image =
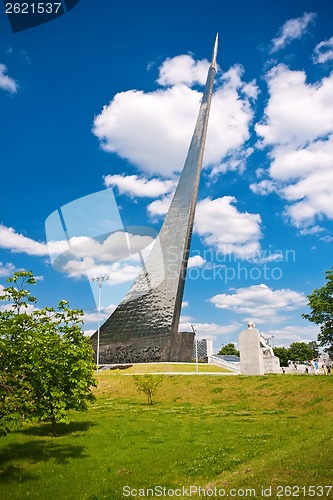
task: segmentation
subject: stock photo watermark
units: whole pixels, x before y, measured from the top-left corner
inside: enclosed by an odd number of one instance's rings
[[[36,27],[54,20],[62,16],[75,7],[76,7],[80,0],[68,0],[56,1],[52,0],[42,1],[34,1],[30,0],[26,1],[14,1],[3,0],[3,7],[7,16],[13,33],[22,31]]]
[[[333,487],[332,485],[306,485],[308,486],[292,485],[262,486],[255,488],[230,488],[230,489],[215,487],[210,488],[198,486],[181,486],[177,488],[170,488],[159,485],[147,488],[135,488],[127,485],[122,488],[122,496],[126,498],[157,498],[161,497],[168,498],[181,498],[192,497],[215,498],[283,498],[297,497],[299,498],[320,497],[330,497]]]
[[[252,253],[248,253],[237,251],[237,253],[217,251],[210,249],[203,249],[202,251],[194,250],[191,255],[194,262],[199,259],[199,264],[191,266],[191,263],[187,270],[187,279],[196,281],[200,279],[205,281],[218,280],[225,284],[228,284],[234,281],[258,281],[262,282],[273,281],[278,281],[282,279],[284,274],[284,265],[296,263],[296,251],[293,249],[275,249],[269,248]],[[172,255],[172,248],[167,251]],[[168,270],[172,273],[172,268]]]
[[[218,280],[226,284],[236,281],[278,281],[282,279],[283,275],[283,269],[279,266],[270,266],[266,264],[260,267],[259,266],[247,267],[238,262],[234,267],[217,265],[200,268],[197,267],[189,268],[187,274],[188,279],[193,280],[204,280],[209,281],[214,280]]]

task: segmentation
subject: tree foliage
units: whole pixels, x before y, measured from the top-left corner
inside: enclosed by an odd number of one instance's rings
[[[282,367],[286,367],[288,366],[288,362],[290,359],[289,353],[289,349],[285,347],[277,347],[273,348],[274,355],[278,357],[280,361],[280,366]]]
[[[139,392],[144,392],[147,396],[147,400],[148,404],[153,404],[152,396],[156,393],[158,386],[162,383],[163,379],[163,375],[155,375],[147,373],[142,375],[133,375],[136,387]]]
[[[25,287],[37,283],[31,272],[21,271],[8,280],[12,285],[4,289],[0,299],[6,302],[5,310],[0,311],[0,397],[1,404],[0,417],[0,434],[6,434],[9,430],[18,426],[24,420],[50,421],[52,425],[52,433],[56,434],[56,422],[69,420],[67,416],[69,410],[84,411],[93,399],[91,387],[96,385],[93,375],[94,363],[89,339],[83,335],[81,328],[83,311],[69,309],[67,301],[61,300],[57,309],[50,307],[39,309],[28,307],[37,301]]]
[[[222,347],[218,353],[218,355],[234,355],[239,357],[240,355],[240,354],[239,350],[237,350],[234,343],[230,343]]]
[[[318,340],[321,346],[325,346],[327,351],[333,351],[333,266],[331,269],[325,272],[327,283],[319,289],[315,289],[308,297],[309,301],[308,305],[311,309],[311,313],[301,315],[306,319],[316,324],[320,325],[320,332],[318,336]]]
[[[312,342],[308,343],[304,342],[293,342],[288,349],[289,353],[289,360],[304,362],[302,361],[308,361],[316,357],[319,350],[315,348]]]
[[[315,358],[319,356],[319,351],[318,346],[316,342],[313,341],[308,343],[304,342],[295,342],[290,345],[289,348],[281,347],[276,347],[273,349],[274,353],[280,360],[280,365],[285,367],[288,366],[288,361],[297,361],[299,362],[308,361]]]

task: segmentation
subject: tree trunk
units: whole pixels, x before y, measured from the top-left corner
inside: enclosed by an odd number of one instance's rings
[[[52,428],[52,432],[53,436],[57,436],[56,429],[56,420],[54,416],[51,417]]]

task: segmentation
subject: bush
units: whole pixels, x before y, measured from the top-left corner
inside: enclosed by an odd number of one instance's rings
[[[147,404],[153,404],[152,396],[156,393],[158,386],[162,383],[163,379],[163,375],[154,375],[149,373],[141,375],[133,375],[133,376],[137,390],[146,394],[148,399]]]

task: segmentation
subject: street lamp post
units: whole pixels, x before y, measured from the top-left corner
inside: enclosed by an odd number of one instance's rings
[[[97,372],[98,374],[99,364],[100,342],[100,333],[101,313],[100,315],[101,307],[101,306],[102,285],[104,281],[109,280],[109,276],[107,275],[99,275],[101,276],[92,277],[91,280],[93,282],[98,282],[98,321],[97,340],[96,361],[97,368]]]
[[[191,327],[194,334],[195,345],[195,349],[196,365],[196,372],[198,375],[198,351],[197,340],[196,331],[194,327],[197,325],[191,325]]]

